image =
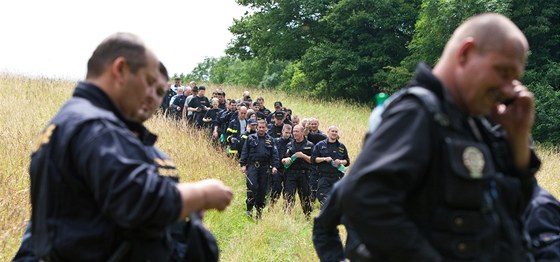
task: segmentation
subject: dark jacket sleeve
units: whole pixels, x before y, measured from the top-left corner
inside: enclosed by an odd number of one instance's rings
[[[241,146],[241,153],[239,162],[241,166],[246,166],[248,163],[249,150],[248,143],[252,138],[253,137],[249,136],[247,138]]]
[[[337,183],[328,197],[318,216],[314,218],[314,221],[312,231],[312,236],[313,244],[320,261],[344,261],[344,252],[341,240],[337,226],[341,224],[341,211],[336,204],[337,190]]]
[[[341,143],[341,147],[345,148],[344,149],[345,154],[344,155],[342,159],[342,160],[346,160],[348,162],[345,165],[346,167],[350,165],[350,159],[348,153],[348,151],[345,145]]]
[[[124,228],[147,227],[163,227],[177,221],[182,207],[181,198],[174,182],[158,174],[156,167],[146,155],[143,144],[126,130],[119,129],[115,130],[111,123],[103,122],[84,127],[71,143],[71,150],[78,153],[72,154],[74,158],[71,162],[75,164],[92,193],[102,213],[111,218],[118,224]]]
[[[278,145],[275,140],[271,137],[269,137],[272,142],[273,146],[272,151],[271,149],[272,161],[272,166],[278,169],[280,166],[280,158],[278,150]]]
[[[528,208],[525,216],[527,229],[532,241],[533,251],[536,261],[560,261],[560,202],[545,190],[537,186],[536,187],[534,197]]]
[[[430,132],[432,123],[425,110],[418,110],[421,106],[415,98],[405,99],[386,110],[383,121],[375,132],[368,137],[361,152],[348,175],[346,183],[341,192],[341,205],[344,215],[354,227],[357,234],[374,257],[379,257],[384,261],[441,261],[441,257],[406,214],[404,206],[409,193],[421,182],[430,162],[432,149]]]

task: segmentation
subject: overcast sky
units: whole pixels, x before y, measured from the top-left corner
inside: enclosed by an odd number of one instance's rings
[[[175,1],[165,0],[153,1],[131,0],[8,0],[0,2],[0,72],[10,72],[28,75],[54,77],[80,80],[85,77],[87,60],[97,45],[107,36],[115,32],[131,32],[140,36],[155,52],[166,65],[170,73],[189,73],[205,56],[214,57],[224,56],[224,51],[232,36],[228,29],[234,18],[240,18],[247,9],[236,4],[234,0],[191,0]]]

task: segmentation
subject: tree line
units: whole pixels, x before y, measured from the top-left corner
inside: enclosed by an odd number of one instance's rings
[[[229,30],[234,36],[226,50],[227,55],[219,58],[207,57],[184,78],[218,84],[226,84],[278,89],[288,92],[337,99],[342,98],[372,105],[374,95],[379,92],[393,93],[409,81],[418,62],[423,61],[431,65],[435,64],[447,40],[457,26],[470,16],[484,12],[498,12],[510,17],[527,36],[530,46],[530,53],[523,81],[536,95],[536,121],[533,132],[534,139],[541,143],[560,146],[560,15],[560,2],[543,0],[464,0],[458,1],[436,0],[236,0],[238,4],[245,6],[250,10],[242,17],[234,20]]]

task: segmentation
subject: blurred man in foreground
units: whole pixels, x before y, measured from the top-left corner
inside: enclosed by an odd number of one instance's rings
[[[231,200],[232,194],[230,189],[217,180],[206,180],[194,183],[179,183],[164,176],[176,174],[175,166],[171,161],[154,156],[145,147],[155,141],[155,136],[150,133],[139,123],[153,114],[166,91],[160,72],[161,66],[155,55],[134,34],[118,33],[107,38],[99,45],[88,62],[88,73],[85,81],[78,84],[72,98],[66,103],[40,136],[32,154],[30,169],[32,213],[31,225],[31,240],[33,251],[37,258],[48,261],[72,260],[77,261],[107,261],[114,258],[119,261],[168,260],[173,258],[176,246],[170,240],[170,226],[198,211],[208,209],[224,210]]]
[[[529,254],[523,235],[521,217],[531,197],[535,173],[541,164],[529,146],[530,133],[534,120],[534,95],[518,81],[523,73],[528,51],[528,44],[524,35],[512,21],[500,14],[482,14],[469,19],[456,29],[447,44],[440,59],[433,69],[424,64],[419,65],[409,88],[404,90],[389,104],[381,115],[382,121],[367,138],[363,149],[350,172],[346,177],[339,196],[343,219],[347,218],[374,261],[527,261]],[[493,128],[495,122],[499,128]]]

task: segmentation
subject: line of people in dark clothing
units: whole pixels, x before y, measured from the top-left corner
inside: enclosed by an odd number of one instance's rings
[[[260,219],[268,197],[273,208],[281,196],[284,196],[284,211],[291,212],[295,203],[296,191],[299,196],[304,215],[309,219],[316,199],[322,205],[335,182],[342,178],[346,167],[350,164],[347,148],[338,139],[338,127],[329,126],[327,134],[319,130],[319,120],[315,118],[301,119],[279,101],[274,102],[274,111],[266,108],[263,97],[259,97],[253,102],[247,90],[240,99],[227,99],[224,91],[218,88],[212,94],[212,99],[205,98],[205,86],[197,87],[193,81],[187,88],[180,85],[180,79],[176,79],[162,104],[161,109],[167,116],[176,121],[186,121],[199,128],[207,129],[211,141],[218,148],[222,148],[228,156],[239,159],[241,173],[245,174],[247,188],[246,213],[247,217],[253,217],[253,209],[256,209],[255,219]]]

